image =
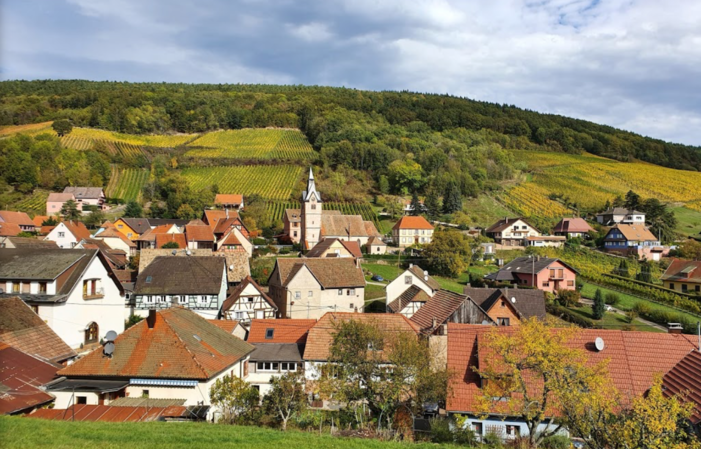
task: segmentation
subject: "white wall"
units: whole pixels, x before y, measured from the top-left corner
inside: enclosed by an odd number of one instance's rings
[[[396,299],[412,285],[415,285],[420,288],[430,296],[434,295],[433,294],[430,288],[425,282],[416,276],[409,270],[406,270],[385,287],[387,295],[386,300],[387,305]],[[412,276],[411,284],[405,284],[405,276]]]
[[[74,248],[78,241],[72,233],[68,229],[62,221],[43,239],[46,240],[54,241],[57,243],[58,247],[68,249]],[[61,233],[63,233],[63,237],[59,237]]]
[[[344,312],[355,312],[356,308],[361,313],[364,306],[364,288],[354,288],[354,294],[348,295],[348,288],[341,289],[343,294],[338,295],[338,289],[323,290],[312,274],[307,268],[303,267],[287,285],[287,300],[289,305],[291,300],[294,304],[288,307],[288,314],[291,319],[318,319],[326,313],[331,311]],[[296,292],[300,292],[300,297],[296,298]],[[308,292],[312,292],[311,297]]]
[[[497,417],[488,417],[485,419],[478,419],[473,417],[466,421],[466,425],[475,430],[474,423],[482,423],[482,434],[476,436],[480,439],[489,433],[491,429],[501,434],[504,440],[512,440],[516,438],[516,434],[507,436],[506,431],[507,426],[513,426],[518,429],[520,436],[526,436],[529,434],[527,425],[524,421],[510,420],[508,419],[502,420]],[[537,428],[536,432],[540,433],[547,430],[553,430],[558,426],[552,425],[540,424]],[[559,433],[569,437],[569,434],[564,428]],[[449,413],[452,415],[461,415],[459,414]]]

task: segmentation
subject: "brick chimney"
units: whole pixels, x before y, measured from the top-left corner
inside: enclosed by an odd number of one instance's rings
[[[156,321],[157,311],[154,309],[149,309],[149,314],[146,320],[149,329],[153,329],[155,325]]]
[[[683,326],[679,323],[668,323],[668,333],[671,334],[681,334],[683,330]]]

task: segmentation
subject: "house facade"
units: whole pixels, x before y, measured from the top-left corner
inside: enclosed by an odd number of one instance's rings
[[[295,318],[310,319],[319,318],[329,311],[349,312],[362,311],[364,306],[365,279],[362,270],[352,258],[314,258],[292,259],[278,258],[268,281],[269,287],[269,295],[278,307],[278,315],[282,318]]]
[[[122,217],[114,222],[114,227],[128,238],[131,240],[135,240],[142,234],[151,229],[151,226],[147,218],[130,218]]]
[[[391,282],[385,287],[387,304],[388,306],[397,300],[409,289],[413,286],[424,292],[429,298],[442,287],[433,279],[429,276],[428,272],[422,269],[417,265],[410,264],[409,268]],[[416,301],[420,304],[413,304],[410,313],[415,313],[424,301]],[[400,312],[405,307],[399,307]],[[396,309],[394,305],[391,309]]]
[[[211,408],[210,388],[218,379],[231,375],[245,379],[248,375],[248,357],[254,348],[250,345],[192,312],[180,306],[163,310],[151,310],[146,319],[133,326],[115,339],[111,348],[101,346],[71,365],[57,373],[66,379],[53,385],[48,390],[56,396],[55,409],[68,409],[75,404],[96,405],[110,405],[116,401],[125,402],[132,398],[155,400],[177,400],[179,405],[189,407],[210,407],[207,416],[210,420],[217,415],[217,410]]]
[[[109,208],[106,205],[106,197],[102,188],[100,187],[66,187],[63,192],[65,194],[71,194],[75,199],[78,210],[86,212],[89,208],[95,208],[99,210],[105,210]]]
[[[536,318],[542,320],[546,318],[545,297],[543,290],[510,288],[499,289],[495,288],[474,288],[466,285],[463,292],[483,310],[495,324],[502,326],[517,326],[525,319]]]
[[[604,251],[624,255],[635,255],[639,257],[646,257],[653,258],[652,252],[662,252],[660,240],[643,225],[635,225],[619,224],[609,230],[604,239]]]
[[[23,212],[5,211],[0,211],[0,225],[10,223],[17,225],[21,232],[35,232],[35,225],[33,221],[27,214]]]
[[[392,236],[394,244],[399,247],[403,248],[417,244],[427,244],[431,242],[434,228],[423,216],[404,216],[392,227]]]
[[[120,333],[124,330],[124,300],[121,287],[106,260],[99,250],[25,249],[2,249],[0,253],[0,284],[5,292],[0,297],[15,296],[27,303],[69,347],[75,349],[96,344],[109,331]]]
[[[616,208],[611,208],[599,214],[597,214],[596,219],[598,223],[609,226],[619,224],[645,226],[645,219],[646,215],[642,212],[637,211],[630,209],[615,207]]]
[[[82,240],[91,237],[91,234],[82,222],[66,221],[62,221],[51,230],[44,238],[44,240],[54,241],[59,248],[73,248]]]
[[[666,288],[684,293],[692,293],[701,294],[701,261],[693,261],[678,259],[674,258],[660,279]]]
[[[223,303],[219,315],[219,319],[234,320],[246,325],[250,324],[255,319],[276,319],[278,308],[274,302],[250,276],[247,276],[231,293]]]
[[[525,246],[526,242],[525,238],[541,236],[540,232],[523,218],[504,218],[488,228],[485,232],[487,236],[493,239],[497,243],[504,246]]]
[[[559,259],[534,256],[531,257],[519,257],[507,264],[498,271],[485,276],[485,279],[499,283],[504,283],[535,288],[555,294],[558,290],[576,290],[576,277],[578,273],[574,268]]]
[[[135,314],[142,316],[147,316],[150,310],[161,310],[177,306],[189,309],[207,319],[216,319],[223,303],[226,298],[227,286],[227,278],[224,258],[213,256],[209,257],[193,256],[182,257],[172,256],[161,256],[154,259],[138,276],[134,291]]]
[[[74,195],[69,193],[63,193],[51,192],[47,198],[46,207],[46,215],[49,216],[59,215],[64,203],[71,200],[77,203]]]

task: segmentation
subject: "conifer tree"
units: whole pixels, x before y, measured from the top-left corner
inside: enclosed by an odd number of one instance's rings
[[[415,216],[421,215],[422,209],[418,195],[417,191],[413,191],[412,199],[410,205],[410,215]]]
[[[592,306],[594,319],[599,320],[603,318],[605,310],[605,302],[604,297],[600,289],[597,289],[595,293],[594,302]]]

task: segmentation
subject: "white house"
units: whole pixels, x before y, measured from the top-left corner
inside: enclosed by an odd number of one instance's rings
[[[493,238],[496,243],[506,246],[525,246],[525,239],[529,237],[536,237],[542,234],[523,218],[504,218],[488,228],[485,232],[488,237]]]
[[[98,343],[108,331],[122,332],[124,328],[124,301],[121,284],[117,280],[108,263],[99,250],[23,249],[1,249],[0,254],[0,285],[5,292],[2,296],[16,296],[25,301],[49,326],[62,339],[72,348],[76,349]]]
[[[646,217],[645,213],[630,209],[618,207],[611,208],[601,213],[597,214],[596,218],[598,223],[605,225],[625,224],[628,225],[638,225],[643,226],[645,225]]]
[[[217,319],[219,311],[226,297],[227,287],[227,278],[224,258],[213,256],[206,257],[196,256],[179,257],[175,256],[161,256],[155,258],[138,276],[134,291],[135,305],[135,313],[144,317],[153,309],[159,310],[175,306],[181,306],[187,308],[208,319]]]
[[[439,284],[417,265],[410,264],[409,268],[386,286],[386,302],[389,310],[400,314],[407,305],[411,306],[411,310],[407,310],[403,312],[409,317],[419,309],[427,299],[426,297],[431,297],[441,288]],[[418,290],[424,291],[423,295],[418,293]],[[413,292],[410,298],[408,300],[408,294]]]
[[[90,238],[91,234],[82,222],[66,221],[62,221],[55,226],[43,240],[47,240],[56,242],[57,246],[61,248],[73,248],[82,240],[86,238]]]
[[[49,387],[49,391],[56,396],[55,409],[68,409],[74,404],[110,405],[113,401],[133,398],[178,400],[179,404],[188,407],[211,406],[210,387],[219,379],[230,374],[245,379],[248,374],[248,355],[254,350],[252,346],[181,306],[157,311],[152,309],[146,319],[131,327],[115,339],[111,348],[106,345],[99,347],[83,358],[57,373],[66,379]],[[218,415],[218,411],[211,408],[206,416],[211,419]]]
[[[276,318],[278,309],[274,302],[249,275],[231,292],[222,305],[219,315],[220,319],[235,320],[245,324],[251,323],[252,319],[272,319]]]
[[[269,285],[269,294],[278,307],[278,316],[284,318],[319,318],[329,311],[349,312],[362,311],[364,306],[364,290],[366,285],[362,270],[352,258],[310,258],[294,259],[278,258],[268,281]]]

